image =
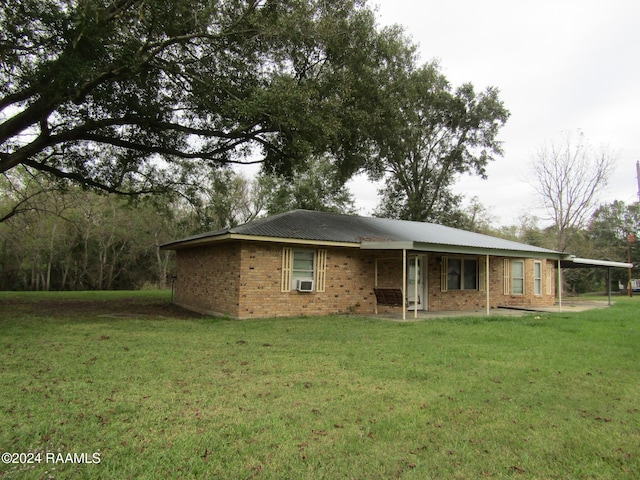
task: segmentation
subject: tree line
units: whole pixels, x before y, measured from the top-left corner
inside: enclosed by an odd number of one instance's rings
[[[132,198],[83,189],[75,184],[61,190],[54,180],[32,175],[26,170],[16,169],[0,179],[0,214],[16,208],[15,214],[0,224],[0,290],[63,290],[165,288],[169,286],[174,269],[174,252],[159,250],[159,245],[178,238],[240,224],[259,217],[301,208],[339,213],[357,213],[354,198],[344,185],[334,181],[326,163],[319,161],[312,169],[315,174],[289,181],[283,177],[261,174],[252,180],[231,169],[216,169],[199,179],[199,188],[191,198],[175,194],[158,195]],[[637,242],[630,243],[630,236],[640,229],[640,203],[615,202],[596,206],[584,225],[563,231],[563,238],[568,239],[567,251],[581,257],[640,262],[640,247]],[[444,224],[552,249],[556,248],[558,236],[556,225],[540,226],[540,219],[524,215],[518,225],[495,227],[493,218],[478,199],[474,198],[468,207],[458,209]],[[605,290],[605,273],[599,270],[565,271],[567,290],[576,293]],[[614,269],[613,286],[619,281],[626,285],[627,272]]]
[[[313,161],[307,173],[294,179],[274,174],[262,174],[251,180],[233,169],[215,167],[200,172],[192,178],[189,188],[160,194],[130,197],[62,182],[54,176],[33,173],[30,169],[18,167],[0,176],[0,259],[0,290],[59,290],[163,288],[167,287],[171,279],[174,257],[173,252],[159,250],[161,244],[178,238],[237,225],[265,215],[280,213],[295,208],[351,213],[355,213],[354,200],[344,184],[336,179],[336,174],[327,161]]]

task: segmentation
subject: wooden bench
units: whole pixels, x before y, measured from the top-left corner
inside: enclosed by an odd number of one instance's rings
[[[405,304],[402,293],[402,290],[397,288],[378,288],[374,288],[374,292],[376,296],[377,305],[398,306],[404,306]]]

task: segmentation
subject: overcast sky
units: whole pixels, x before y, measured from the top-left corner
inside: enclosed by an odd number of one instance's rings
[[[535,210],[536,201],[534,191],[526,182],[527,165],[543,142],[558,139],[561,132],[582,132],[593,146],[606,145],[617,153],[617,166],[603,201],[621,200],[630,203],[638,200],[635,166],[640,157],[640,2],[627,0],[540,0],[534,1],[492,0],[458,0],[436,1],[414,0],[369,0],[378,7],[379,25],[401,24],[419,47],[422,63],[437,59],[443,72],[454,88],[465,82],[472,82],[478,92],[491,85],[500,89],[500,97],[512,115],[498,137],[503,142],[504,156],[488,166],[488,180],[464,176],[456,183],[455,191],[470,198],[476,195],[499,224],[514,224],[522,213],[531,212],[543,218],[544,212]],[[370,215],[377,203],[377,187],[361,177],[349,183],[361,214]]]

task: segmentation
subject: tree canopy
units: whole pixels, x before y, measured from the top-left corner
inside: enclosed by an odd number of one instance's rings
[[[494,87],[476,94],[473,85],[467,83],[454,90],[434,62],[415,69],[407,68],[391,81],[385,105],[385,119],[378,138],[380,146],[379,155],[372,165],[372,174],[387,175],[386,187],[382,189],[382,202],[377,215],[417,221],[431,221],[455,225],[459,221],[461,196],[453,193],[451,187],[459,174],[472,173],[485,176],[485,165],[503,152],[497,136],[509,115]],[[390,129],[394,135],[387,134]]]
[[[310,158],[308,170],[292,179],[277,175],[269,174],[261,174],[256,181],[261,192],[264,203],[263,207],[268,215],[274,215],[296,209],[302,209],[347,214],[354,214],[356,210],[354,198],[338,174],[330,159],[325,157]]]
[[[314,155],[330,152],[345,177],[360,168],[368,157],[372,142],[366,126],[376,114],[374,86],[396,56],[408,55],[409,50],[397,29],[377,30],[373,13],[362,0],[307,1],[289,0],[228,0],[223,2],[170,0],[16,0],[0,4],[0,174],[18,165],[111,192],[150,192],[170,181],[179,182],[178,172],[209,164],[262,162],[268,171],[289,174],[304,166],[304,161]]]

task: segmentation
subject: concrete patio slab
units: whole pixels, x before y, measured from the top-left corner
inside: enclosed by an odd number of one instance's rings
[[[578,312],[609,307],[607,301],[569,300],[571,301],[564,301],[562,307],[556,305],[548,307],[530,308],[494,308],[490,310],[489,316],[521,316],[529,314],[542,313],[559,313]],[[377,318],[382,318],[394,321],[406,322],[419,321],[442,318],[465,317],[487,317],[486,309],[479,309],[470,311],[449,311],[433,312],[417,311],[417,318],[412,310],[408,310],[406,316],[406,320],[402,320],[402,313],[388,314],[381,314],[374,316]]]

